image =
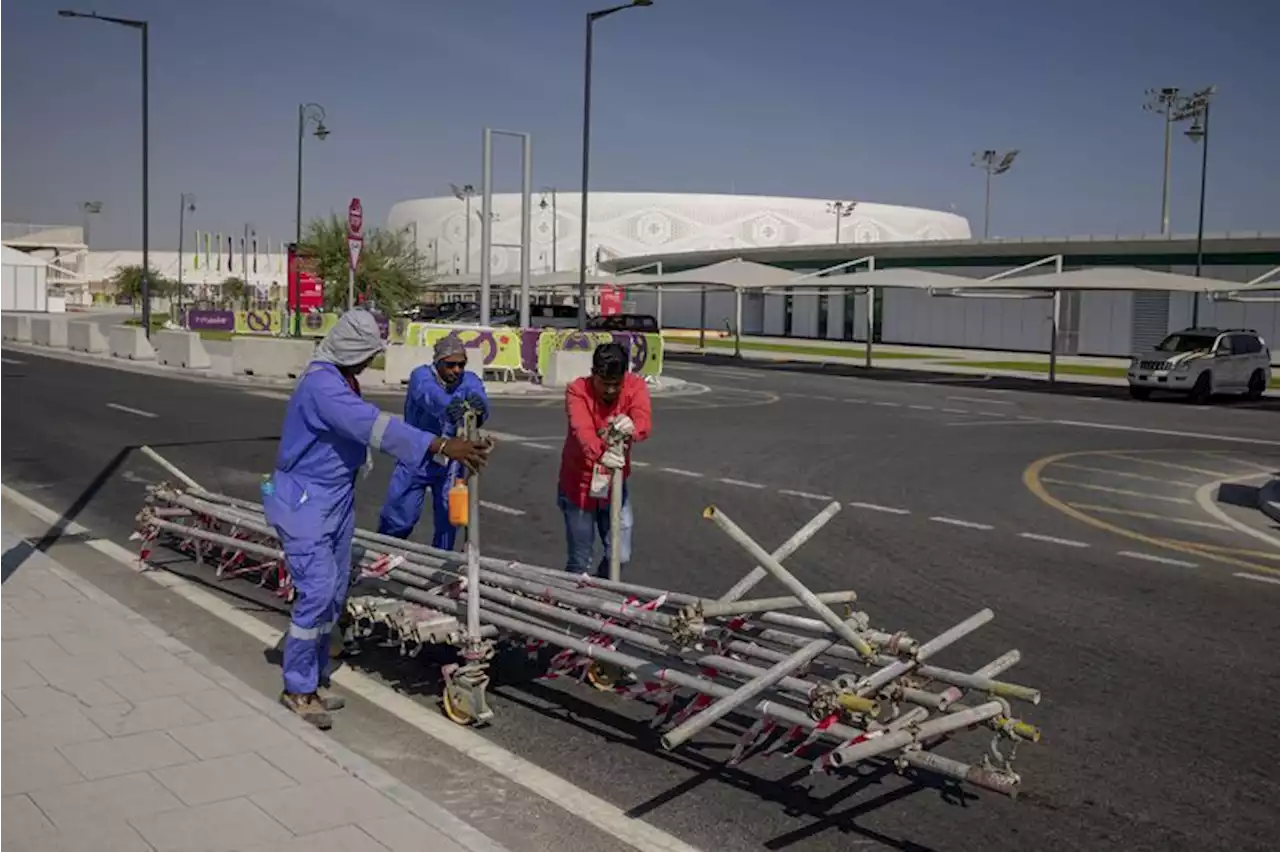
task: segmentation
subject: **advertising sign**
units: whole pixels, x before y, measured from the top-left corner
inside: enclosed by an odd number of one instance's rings
[[[305,255],[299,255],[296,244],[290,244],[288,248],[287,272],[289,285],[288,304],[291,310],[296,306],[304,312],[322,309],[324,304],[324,282],[318,275],[314,259]]]

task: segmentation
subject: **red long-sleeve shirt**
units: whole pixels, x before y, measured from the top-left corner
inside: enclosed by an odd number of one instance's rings
[[[624,414],[631,418],[635,427],[632,442],[644,441],[649,437],[652,420],[650,396],[645,381],[639,376],[628,372],[618,397],[612,407],[607,407],[595,396],[589,376],[570,382],[566,389],[565,400],[568,423],[568,433],[563,446],[558,488],[578,508],[591,509],[599,508],[603,501],[589,497],[592,470],[607,449],[601,434],[606,428],[611,417]],[[631,473],[630,450],[628,446],[624,478]]]

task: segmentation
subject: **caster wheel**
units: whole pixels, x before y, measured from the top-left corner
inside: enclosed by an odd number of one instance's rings
[[[442,695],[442,706],[445,716],[457,724],[467,726],[473,724],[474,720],[469,714],[454,705],[450,697],[450,693],[447,688]]]

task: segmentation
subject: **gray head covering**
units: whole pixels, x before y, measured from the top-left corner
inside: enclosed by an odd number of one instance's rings
[[[461,355],[465,355],[465,348],[461,339],[455,334],[451,334],[437,341],[434,345],[433,361],[438,362],[447,357]]]
[[[345,312],[318,346],[312,360],[331,363],[341,366],[355,366],[385,351],[385,344],[381,338],[378,322],[368,310],[358,309]]]

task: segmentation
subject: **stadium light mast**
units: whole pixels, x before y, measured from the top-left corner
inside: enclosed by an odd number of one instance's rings
[[[450,183],[451,190],[456,198],[465,203],[465,249],[464,272],[469,275],[471,269],[471,199],[477,194],[473,184],[465,184],[460,186]]]
[[[835,216],[835,243],[840,244],[841,220],[851,216],[857,204],[855,201],[845,201],[837,200],[827,203],[827,212]]]
[[[988,149],[981,152],[975,152],[973,156],[972,165],[982,169],[986,174],[985,183],[984,221],[983,239],[989,238],[990,211],[991,205],[991,180],[993,176],[1004,174],[1011,168],[1019,153],[1019,149],[1013,149],[1003,153],[992,149]]]
[[[1192,125],[1185,133],[1188,138],[1200,144],[1202,153],[1198,222],[1197,229],[1195,275],[1201,277],[1203,262],[1203,247],[1209,135],[1210,102],[1216,91],[1216,86],[1212,85],[1194,93],[1178,106],[1172,117],[1172,121],[1192,120]],[[1193,327],[1198,327],[1200,295],[1196,294],[1193,301],[1192,322]]]
[[[1163,115],[1165,119],[1163,174],[1161,214],[1161,235],[1170,236],[1170,195],[1172,140],[1172,126],[1176,120],[1175,116],[1185,98],[1180,98],[1178,87],[1165,87],[1158,89],[1147,89],[1145,93],[1148,99],[1143,108],[1147,111]]]

